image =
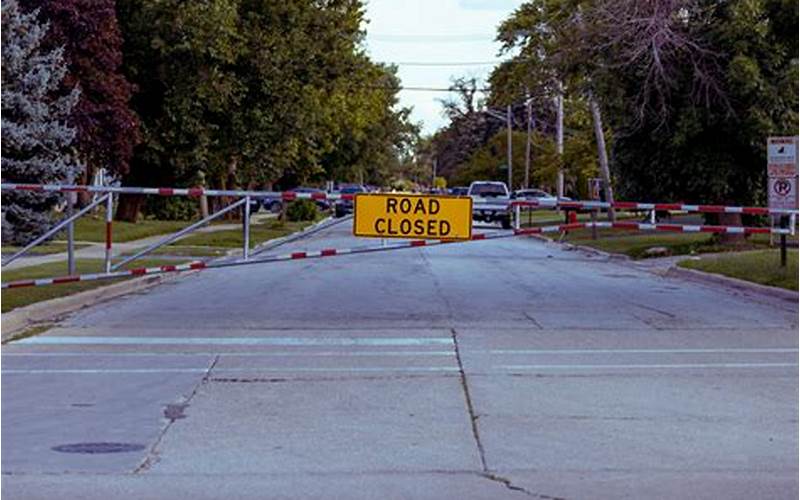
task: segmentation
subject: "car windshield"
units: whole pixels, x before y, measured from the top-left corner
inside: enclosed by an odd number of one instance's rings
[[[503,186],[499,184],[480,184],[472,186],[471,190],[471,194],[481,196],[505,196],[507,193]]]

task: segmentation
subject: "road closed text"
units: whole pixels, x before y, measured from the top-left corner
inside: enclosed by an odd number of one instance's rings
[[[467,197],[427,196],[396,194],[358,194],[355,199],[354,220],[354,235],[365,237],[399,238],[448,239],[469,239],[471,235],[472,209],[472,199]]]

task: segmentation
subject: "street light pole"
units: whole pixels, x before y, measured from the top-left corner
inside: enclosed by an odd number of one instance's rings
[[[436,184],[437,169],[438,165],[437,166],[438,158],[436,157],[433,158],[432,173],[432,179],[431,188],[434,189]]]
[[[557,150],[559,165],[558,169],[557,188],[557,195],[560,200],[564,195],[564,174],[562,162],[564,149],[564,136],[563,123],[564,119],[563,96],[563,85],[560,80],[558,83],[557,108],[556,141]]]
[[[532,114],[532,106],[530,97],[528,97],[526,101],[527,121],[527,133],[526,148],[525,165],[524,188],[529,188],[531,153]]]
[[[513,179],[512,175],[513,171],[512,162],[512,108],[510,104],[507,107],[507,155],[508,177],[508,188],[513,191],[513,187],[512,185]]]

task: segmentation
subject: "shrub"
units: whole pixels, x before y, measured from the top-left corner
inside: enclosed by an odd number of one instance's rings
[[[150,196],[146,200],[144,211],[148,218],[159,220],[186,221],[194,220],[198,215],[199,209],[197,199],[188,197],[172,197]]]
[[[286,219],[289,221],[313,221],[317,216],[317,206],[315,202],[311,200],[303,199],[301,200],[297,200],[290,203],[286,210]]]

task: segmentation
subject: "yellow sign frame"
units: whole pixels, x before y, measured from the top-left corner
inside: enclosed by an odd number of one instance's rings
[[[354,211],[353,234],[359,237],[450,240],[469,240],[472,236],[472,208],[473,201],[471,197],[457,196],[427,195],[396,193],[370,193],[368,194],[356,194],[354,198]]]

